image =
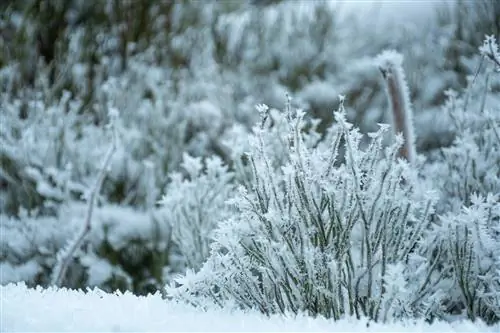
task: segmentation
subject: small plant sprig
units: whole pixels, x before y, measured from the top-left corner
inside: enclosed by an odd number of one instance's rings
[[[491,35],[490,36],[486,36],[483,44],[479,49],[480,52],[483,57],[487,58],[491,61],[496,65],[498,71],[500,71],[500,53],[498,45],[495,36]]]

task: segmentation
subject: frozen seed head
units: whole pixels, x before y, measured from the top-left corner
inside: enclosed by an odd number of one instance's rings
[[[400,156],[406,158],[409,162],[413,162],[415,157],[415,142],[413,126],[413,118],[409,90],[404,71],[402,66],[403,62],[403,56],[395,50],[388,50],[381,53],[375,60],[376,65],[380,70],[384,79],[388,100],[390,107],[390,116],[394,135],[403,134],[404,142],[400,149]]]
[[[394,50],[386,50],[376,57],[375,62],[385,79],[388,76],[393,74],[396,68],[401,68],[403,61],[403,56],[398,52]]]

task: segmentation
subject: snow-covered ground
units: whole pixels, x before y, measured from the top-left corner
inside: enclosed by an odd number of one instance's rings
[[[254,332],[261,331],[274,332],[287,331],[360,332],[500,332],[500,325],[489,327],[480,323],[463,322],[426,324],[422,322],[412,323],[401,323],[389,325],[376,324],[350,319],[335,322],[319,318],[314,319],[306,316],[287,317],[277,316],[269,318],[254,312],[243,312],[231,313],[220,310],[213,310],[204,312],[188,306],[165,301],[158,295],[143,297],[137,297],[130,293],[122,294],[108,294],[96,289],[87,292],[59,289],[30,289],[22,284],[10,284],[6,286],[0,286],[0,332],[20,331],[25,332],[43,331],[47,332],[74,331],[84,332],[97,331],[103,332],[120,331],[218,331],[250,331]]]

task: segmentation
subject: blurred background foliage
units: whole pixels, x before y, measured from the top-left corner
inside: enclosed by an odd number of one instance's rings
[[[486,34],[500,35],[500,2],[496,0],[458,1],[452,6],[442,5],[426,24],[386,20],[374,12],[366,18],[355,10],[341,15],[342,7],[326,1],[243,0],[239,1],[67,0],[3,0],[0,4],[0,208],[3,231],[17,228],[34,249],[19,255],[13,240],[3,240],[0,255],[2,267],[14,273],[2,277],[2,283],[17,279],[33,284],[47,284],[55,254],[72,232],[70,220],[78,220],[79,215],[67,207],[78,201],[92,183],[109,140],[105,128],[108,107],[120,109],[122,142],[101,193],[95,234],[74,262],[67,285],[75,288],[95,284],[108,290],[125,289],[142,294],[160,289],[173,273],[183,269],[181,254],[169,237],[167,212],[148,206],[147,199],[152,193],[156,200],[166,187],[172,172],[186,172],[181,167],[184,152],[200,158],[216,154],[233,169],[237,169],[245,137],[258,117],[253,105],[261,102],[280,109],[285,104],[287,91],[294,97],[293,103],[306,109],[311,117],[319,119],[318,131],[324,133],[333,120],[331,111],[338,107],[338,94],[345,94],[349,119],[367,133],[386,119],[386,101],[376,68],[371,67],[369,59],[385,48],[394,48],[403,53],[414,105],[418,151],[424,154],[450,144],[455,133],[437,116],[448,88],[463,91],[478,68],[477,50]],[[139,237],[127,237],[117,246],[109,242],[111,220],[127,225],[127,217],[148,230]],[[102,267],[106,278],[94,279],[88,267]],[[147,179],[144,164],[146,160],[154,164],[153,181]],[[60,230],[53,238],[34,237],[45,229]],[[499,81],[492,81],[491,90],[500,91]],[[235,179],[244,179],[244,174],[237,174]]]

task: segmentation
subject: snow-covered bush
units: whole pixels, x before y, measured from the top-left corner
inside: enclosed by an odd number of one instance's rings
[[[288,142],[288,135],[287,131],[289,119],[288,115],[277,109],[271,108],[264,113],[260,113],[260,124],[266,128],[260,133],[263,137],[263,142],[265,149],[271,152],[268,157],[270,166],[273,170],[278,169],[283,165],[289,161]],[[248,152],[251,148],[251,141],[252,133],[251,129],[242,128],[241,126],[234,126],[227,133],[222,143],[228,147],[230,160],[232,167],[235,171],[235,176],[238,183],[247,186],[252,186],[253,180],[251,164],[248,158]],[[307,130],[308,134],[305,138],[305,146],[310,147],[315,146],[321,138],[321,135],[317,132],[319,120],[310,118],[305,121],[304,126]],[[288,105],[291,106],[291,100],[288,96]]]
[[[23,211],[18,218],[1,215],[0,233],[3,237],[0,237],[0,283],[4,284],[12,282],[24,281],[30,285],[45,284],[49,284],[50,273],[55,261],[55,255],[58,249],[63,246],[70,225],[67,224],[57,227],[57,220],[53,217],[42,217],[34,218],[25,211]]]
[[[172,228],[172,237],[186,264],[186,268],[198,270],[202,265],[209,255],[210,245],[212,241],[212,231],[218,226],[219,222],[225,220],[235,213],[234,208],[227,204],[227,200],[233,197],[237,184],[243,184],[250,187],[253,183],[252,174],[252,167],[247,155],[250,144],[248,137],[251,133],[235,125],[226,135],[222,142],[228,149],[233,172],[228,168],[218,156],[209,157],[203,162],[201,157],[193,157],[185,153],[181,167],[185,172],[173,172],[170,176],[171,180],[165,188],[165,194],[160,202],[162,208],[164,219]],[[289,160],[287,129],[287,117],[276,109],[272,109],[261,121],[266,130],[262,132],[267,150],[272,150],[272,155],[268,157],[271,170],[278,169]],[[310,132],[305,143],[309,147],[316,144],[320,136],[313,131],[318,123],[314,121],[307,121]]]
[[[110,292],[117,290],[132,291],[137,294],[155,292],[171,279],[170,274],[181,269],[171,254],[170,230],[161,223],[154,223],[148,214],[126,207],[108,205],[104,207],[96,207],[92,222],[92,229],[85,242],[83,248],[77,251],[69,267],[64,286],[77,289],[95,286]],[[33,216],[24,211],[18,217],[0,216],[0,270],[0,284],[24,281],[30,286],[47,286],[51,284],[51,275],[56,263],[57,253],[65,246],[67,242],[82,226],[82,221],[85,217],[87,206],[79,203],[65,205],[60,209],[61,217],[47,217]],[[155,218],[160,221],[160,214],[155,211]]]
[[[132,2],[104,1],[91,7],[85,2],[12,1],[0,15],[0,227],[2,245],[0,262],[3,281],[27,280],[32,284],[46,285],[57,253],[84,217],[72,210],[94,179],[108,143],[103,129],[109,104],[121,109],[120,129],[123,145],[118,148],[98,201],[94,231],[71,263],[67,286],[97,285],[108,290],[119,288],[141,293],[158,289],[170,278],[168,274],[190,268],[200,272],[190,277],[195,295],[207,295],[215,287],[213,300],[234,301],[243,308],[269,301],[265,312],[304,311],[335,317],[352,313],[381,319],[424,314],[438,303],[437,287],[450,294],[442,300],[447,312],[468,312],[469,317],[495,321],[496,309],[498,218],[484,216],[484,211],[496,211],[495,194],[500,193],[499,160],[498,76],[491,72],[485,85],[480,74],[466,96],[450,95],[445,115],[426,106],[441,104],[445,87],[460,88],[463,75],[478,63],[462,54],[459,19],[438,25],[393,25],[375,29],[376,18],[341,17],[335,2],[287,1],[267,6],[254,6],[252,1],[179,1],[153,2],[141,0]],[[383,155],[382,130],[359,143],[355,130],[344,128],[344,120],[331,128],[337,93],[346,94],[346,118],[363,132],[375,131],[384,114],[384,97],[379,88],[379,75],[371,59],[382,47],[397,49],[405,56],[405,67],[412,95],[417,149],[422,154],[433,148],[447,146],[421,174],[440,192],[438,228],[426,227],[426,201],[405,162],[396,161],[394,146]],[[264,114],[262,126],[253,135],[251,125],[259,118],[253,107],[257,99],[273,107],[284,104],[287,90],[298,97],[297,104],[310,110],[303,121],[273,109]],[[212,161],[214,176],[205,167],[181,179],[182,157],[187,153],[190,161]],[[143,213],[159,199],[156,194],[166,188],[166,203],[160,215]],[[482,49],[485,60],[498,64],[491,39]],[[225,203],[237,185],[244,185],[247,193],[236,194],[236,208]],[[174,226],[174,239],[181,258],[170,256],[170,226]],[[463,17],[464,27],[473,26],[482,19],[476,14]],[[478,247],[463,239],[496,239]],[[193,193],[204,199],[216,194],[212,205],[197,201]],[[461,29],[465,38],[472,39],[479,30]],[[211,256],[208,250],[214,228],[218,228]],[[472,257],[470,268],[456,264]],[[331,228],[326,239],[321,225]],[[472,278],[466,283],[460,282],[461,275]]]
[[[469,206],[473,195],[477,194],[483,196],[500,193],[500,117],[498,103],[500,99],[498,93],[492,93],[493,87],[499,84],[499,76],[492,71],[484,75],[477,75],[470,78],[470,87],[461,95],[451,89],[447,91],[448,100],[443,107],[444,116],[448,117],[452,125],[455,139],[452,145],[441,150],[442,155],[436,159],[436,163],[429,166],[425,173],[435,182],[435,186],[442,192],[442,201],[438,208],[438,212],[459,211],[463,205]],[[497,48],[494,38],[487,38],[484,45],[481,49],[486,59],[493,55]],[[493,61],[494,66],[500,66]]]
[[[69,93],[65,93],[56,104],[47,104],[42,100],[37,100],[35,96],[29,96],[25,99],[15,99],[10,102],[7,96],[2,95],[2,111],[0,115],[0,181],[6,188],[0,203],[0,210],[11,215],[17,214],[20,207],[31,210],[38,209],[40,213],[56,214],[58,204],[72,198],[78,198],[83,192],[89,179],[98,169],[98,163],[105,150],[103,143],[107,141],[103,129],[95,126],[82,116],[78,115],[79,101],[72,100]]]
[[[486,198],[474,194],[470,199],[470,204],[457,213],[451,212],[440,218],[441,225],[436,231],[437,236],[436,243],[443,247],[445,255],[440,264],[451,273],[449,291],[445,291],[447,295],[446,304],[451,312],[466,314],[468,318],[475,320],[479,318],[490,323],[500,320],[500,194],[494,195],[490,193]]]
[[[233,173],[229,171],[227,166],[223,165],[222,160],[216,156],[209,158],[204,161],[200,158],[196,158],[185,154],[181,166],[186,172],[187,180],[181,172],[171,173],[171,180],[165,190],[165,194],[160,202],[162,209],[164,221],[170,225],[173,241],[179,250],[186,267],[192,269],[198,270],[208,257],[212,240],[212,233],[219,222],[228,218],[234,213],[233,209],[225,202],[234,194]]]
[[[437,208],[440,226],[435,231],[435,241],[431,244],[444,250],[440,263],[448,285],[443,288],[450,288],[446,304],[450,313],[464,313],[471,319],[480,318],[488,322],[500,321],[500,196],[500,120],[499,95],[491,92],[491,85],[499,78],[497,74],[490,72],[485,75],[486,83],[473,85],[461,96],[452,91],[448,91],[448,100],[444,108],[454,123],[455,140],[452,146],[442,149],[442,156],[424,171],[426,178],[432,181],[436,189],[440,191],[440,200]],[[481,49],[482,55],[493,63],[493,67],[500,68],[500,58],[494,37],[487,37]],[[481,83],[481,75],[474,79]]]
[[[72,238],[68,239],[64,248],[59,251],[56,257],[56,264],[52,273],[53,279],[53,284],[60,287],[64,282],[68,268],[71,263],[76,252],[80,250],[88,234],[92,229],[92,222],[93,214],[97,200],[101,190],[103,182],[106,176],[110,161],[117,149],[118,143],[118,137],[116,127],[117,120],[119,115],[116,109],[111,108],[109,113],[110,121],[107,127],[111,130],[111,143],[105,156],[98,174],[97,174],[94,186],[87,191],[83,196],[87,202],[87,211],[81,227],[80,232],[75,234]]]
[[[500,116],[498,104],[500,99],[498,93],[491,93],[492,84],[498,85],[499,76],[494,73],[490,73],[471,79],[477,81],[475,85],[471,85],[461,96],[452,90],[447,91],[448,99],[443,108],[444,114],[451,119],[455,140],[451,146],[442,149],[442,158],[430,168],[429,175],[434,174],[437,187],[443,192],[443,202],[440,208],[441,212],[450,210],[457,211],[464,205],[469,206],[472,195],[477,194],[485,196],[489,193],[495,194],[500,192]],[[484,76],[486,82],[482,82]]]
[[[273,168],[270,161],[273,152],[266,144],[266,126],[255,127],[249,157],[254,179],[252,188],[241,188],[232,202],[239,211],[220,224],[215,233],[211,255],[198,273],[188,271],[185,277],[179,278],[169,291],[172,297],[199,305],[214,302],[221,305],[233,304],[242,308],[256,308],[267,314],[276,313],[301,312],[338,319],[345,315],[354,315],[384,321],[404,317],[426,317],[437,311],[441,293],[433,288],[438,275],[435,271],[435,261],[424,245],[430,216],[433,210],[433,195],[420,190],[416,183],[415,173],[406,162],[397,158],[401,138],[385,151],[382,142],[388,126],[370,134],[371,142],[367,150],[361,150],[359,145],[362,135],[345,120],[345,110],[335,113],[339,125],[334,127],[325,141],[312,146],[306,144],[309,135],[304,129],[304,112],[287,109],[286,146],[287,162],[279,168]],[[340,145],[345,145],[346,153],[345,162],[338,158]],[[268,107],[260,106],[261,112],[266,112]]]
[[[278,4],[264,8],[260,7],[250,7],[245,11],[236,11],[220,17],[216,20],[214,29],[216,40],[223,41],[225,61],[230,64],[242,65],[253,72],[267,75],[271,74],[291,90],[295,91],[316,78],[324,78],[328,75],[336,72],[339,65],[339,56],[348,48],[338,48],[337,39],[341,34],[345,34],[347,30],[339,21],[337,4],[321,1],[312,3],[307,1],[284,1]]]

